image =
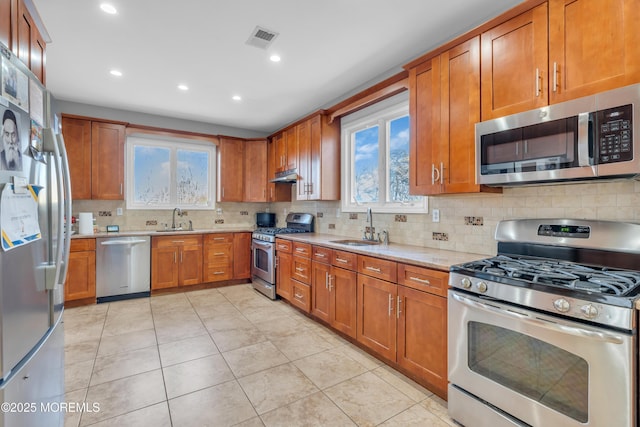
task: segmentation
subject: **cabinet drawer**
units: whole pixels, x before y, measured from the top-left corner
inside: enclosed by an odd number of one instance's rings
[[[291,274],[292,278],[306,284],[311,284],[311,259],[298,256],[293,256]]]
[[[293,254],[298,256],[302,256],[310,258],[311,256],[311,245],[307,243],[293,242]]]
[[[317,246],[313,246],[312,251],[312,260],[315,261],[328,264],[331,262],[332,254],[332,250],[328,248]]]
[[[445,297],[447,296],[448,280],[448,273],[416,266],[399,263],[398,266],[398,283],[408,287]]]
[[[292,242],[287,240],[280,239],[276,239],[276,250],[279,252],[291,253],[292,251]]]
[[[358,258],[358,272],[364,274],[391,282],[396,282],[397,276],[397,263],[395,262],[372,257],[359,255]]]
[[[212,282],[226,280],[230,280],[234,277],[232,277],[233,270],[231,265],[225,265],[215,266],[209,265],[209,267],[205,269],[204,276],[204,282]]]
[[[357,254],[349,252],[334,250],[333,252],[331,261],[332,265],[339,266],[339,267],[355,271],[357,270]]]
[[[96,242],[94,238],[83,238],[81,239],[72,239],[70,245],[70,252],[91,251],[95,251],[96,247]]]
[[[215,234],[208,234],[204,236],[204,244],[210,244],[233,243],[233,233],[217,233]]]
[[[298,307],[306,312],[310,312],[311,308],[311,290],[310,286],[303,283],[298,282],[297,280],[292,280],[292,298],[290,302],[294,305]]]
[[[153,237],[152,240],[152,248],[158,248],[180,246],[202,246],[202,235],[175,235],[177,236]]]

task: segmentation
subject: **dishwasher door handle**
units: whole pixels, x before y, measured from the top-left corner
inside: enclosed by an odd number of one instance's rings
[[[101,241],[101,245],[106,246],[118,246],[133,245],[138,244],[145,243],[148,241],[144,240],[110,240],[102,242]]]

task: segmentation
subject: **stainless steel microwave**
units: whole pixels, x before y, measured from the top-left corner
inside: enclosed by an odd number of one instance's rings
[[[478,184],[498,186],[584,180],[589,179],[630,177],[640,174],[640,139],[634,142],[634,135],[640,135],[640,83],[606,92],[476,124],[476,180]]]

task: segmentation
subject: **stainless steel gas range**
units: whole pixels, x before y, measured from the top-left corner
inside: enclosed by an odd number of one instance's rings
[[[252,273],[252,284],[253,288],[271,299],[276,300],[276,271],[275,240],[277,234],[302,233],[313,232],[314,228],[314,218],[312,214],[304,213],[288,213],[286,220],[287,227],[283,228],[273,227],[264,227],[256,229],[252,234],[252,250],[253,254]]]
[[[563,219],[501,221],[497,226],[498,256],[452,267],[450,275],[449,308],[449,412],[451,417],[466,427],[527,426],[637,426],[638,317],[634,305],[640,290],[640,224]]]

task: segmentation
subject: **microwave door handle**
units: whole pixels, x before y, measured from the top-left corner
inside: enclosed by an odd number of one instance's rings
[[[589,132],[589,125],[590,113],[578,113],[578,165],[581,167],[592,166],[590,159],[589,150],[590,137]]]
[[[480,310],[492,313],[499,316],[517,320],[524,323],[543,328],[556,332],[607,343],[622,344],[624,341],[620,335],[612,333],[588,330],[574,327],[569,325],[546,321],[539,318],[534,318],[522,313],[491,306],[465,297],[455,293],[449,295],[451,295],[455,300],[464,305]]]

